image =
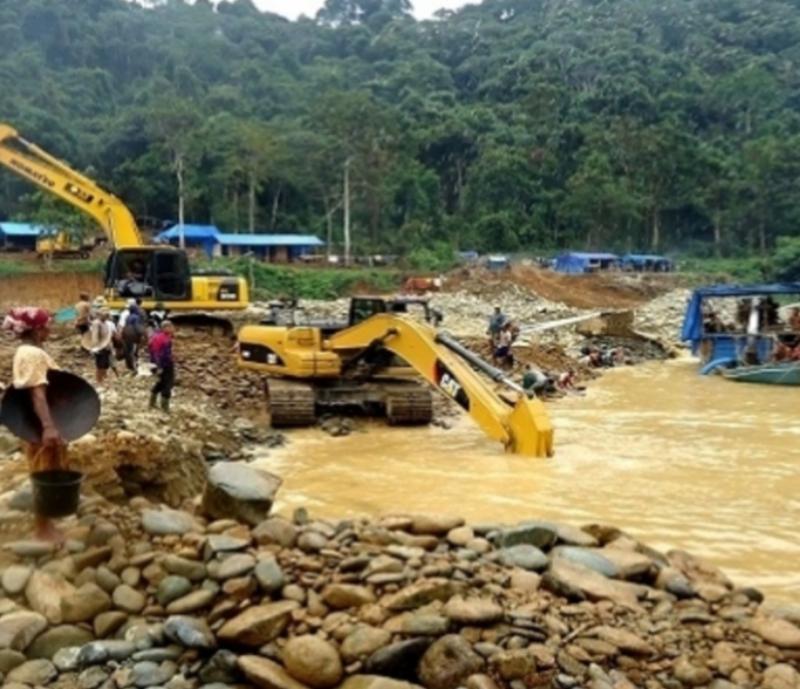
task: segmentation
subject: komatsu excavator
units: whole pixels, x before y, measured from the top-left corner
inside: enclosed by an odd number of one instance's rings
[[[508,452],[537,457],[551,456],[553,451],[553,428],[541,400],[531,398],[502,372],[482,360],[444,332],[440,332],[429,322],[421,322],[405,312],[404,303],[378,298],[353,298],[349,322],[341,326],[260,324],[244,326],[238,334],[238,363],[241,368],[265,374],[267,398],[273,427],[314,425],[319,410],[355,407],[385,415],[390,424],[427,424],[433,419],[431,388],[420,381],[420,377],[452,399],[469,414],[488,436],[502,443]],[[479,371],[496,383],[502,383],[514,393],[512,400],[498,393]]]
[[[186,252],[166,245],[145,245],[131,211],[117,197],[101,188],[94,182],[22,137],[10,126],[0,123],[0,164],[47,192],[60,198],[93,218],[102,228],[112,247],[105,269],[105,296],[110,308],[123,308],[126,298],[141,297],[145,308],[151,308],[160,301],[168,311],[174,312],[245,309],[249,303],[248,285],[244,278],[227,275],[191,275]]]

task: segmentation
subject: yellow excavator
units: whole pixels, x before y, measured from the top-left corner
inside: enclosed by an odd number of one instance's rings
[[[132,213],[122,201],[64,163],[22,137],[10,126],[0,123],[0,164],[45,191],[55,195],[93,218],[101,227],[113,247],[105,268],[105,296],[110,308],[122,308],[127,298],[142,298],[144,308],[151,308],[159,301],[171,312],[245,309],[249,304],[249,291],[246,279],[231,275],[192,275],[185,251],[165,245],[145,245]]]
[[[488,436],[502,443],[508,452],[540,457],[553,455],[553,428],[542,401],[531,397],[501,371],[482,360],[446,333],[437,330],[438,314],[431,313],[424,301],[412,298],[388,300],[380,297],[357,297],[352,299],[347,324],[282,324],[276,321],[242,327],[238,335],[238,363],[241,368],[266,374],[267,397],[272,424],[276,427],[314,425],[318,411],[354,408],[385,416],[390,424],[417,425],[431,423],[433,410],[430,385],[438,389],[468,413]],[[411,315],[409,307],[415,303],[423,303],[427,323]],[[498,392],[479,372],[512,390],[512,398]]]

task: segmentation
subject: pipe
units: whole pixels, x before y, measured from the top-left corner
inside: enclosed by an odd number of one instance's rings
[[[482,359],[448,334],[446,333],[437,333],[435,339],[437,343],[441,344],[490,377],[493,381],[502,383],[514,391],[527,396],[527,392],[510,378],[502,371]]]

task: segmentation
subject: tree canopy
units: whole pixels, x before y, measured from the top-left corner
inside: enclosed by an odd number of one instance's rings
[[[508,251],[561,249],[678,250],[722,255],[773,251],[781,238],[800,236],[800,0],[490,0],[416,22],[410,0],[328,0],[316,17],[292,21],[258,10],[251,1],[155,0],[142,4],[119,0],[4,0],[0,7],[0,118],[52,153],[71,162],[124,199],[138,217],[177,220],[179,186],[187,220],[218,223],[229,231],[307,231],[341,242],[343,169],[349,165],[354,242],[363,250],[409,253],[454,248]],[[0,217],[30,212],[30,188],[9,174],[0,172]]]

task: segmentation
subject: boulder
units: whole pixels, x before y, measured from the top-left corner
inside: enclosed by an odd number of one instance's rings
[[[339,683],[343,674],[342,664],[337,650],[332,644],[319,637],[311,635],[304,635],[290,638],[284,647],[282,655],[283,663],[288,673],[294,678],[315,689],[329,689]]]
[[[29,611],[15,611],[0,617],[0,649],[10,649],[16,651],[25,651],[33,640],[49,625],[43,614]]]
[[[292,678],[280,665],[264,657],[251,655],[243,655],[238,658],[238,664],[241,671],[252,684],[261,689],[308,689],[305,685]]]
[[[39,635],[27,649],[26,654],[28,658],[52,660],[56,653],[63,648],[81,646],[94,640],[92,633],[81,627],[70,625],[60,625],[51,628]]]
[[[243,462],[221,462],[214,465],[210,471],[202,502],[203,509],[208,516],[218,519],[231,518],[256,526],[268,517],[276,494],[282,482],[280,478],[265,471],[256,469]]]
[[[433,643],[423,656],[419,666],[419,676],[426,689],[457,689],[469,676],[478,672],[483,668],[483,659],[473,651],[471,645],[461,636],[452,634],[442,637]]]
[[[217,634],[219,638],[226,641],[249,646],[259,647],[275,639],[281,634],[288,624],[292,611],[300,607],[296,601],[281,601],[262,605],[250,607],[224,624]]]
[[[194,530],[198,530],[197,524],[193,516],[187,512],[171,509],[163,506],[159,509],[145,509],[142,513],[142,526],[146,532],[152,535],[182,535]]]

